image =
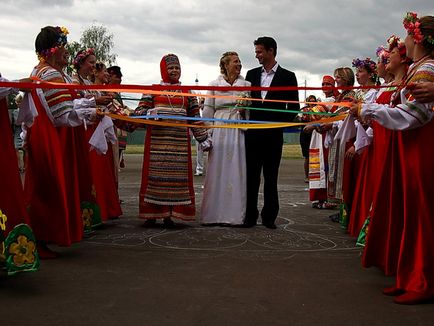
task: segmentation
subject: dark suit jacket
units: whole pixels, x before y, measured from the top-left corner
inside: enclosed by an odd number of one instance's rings
[[[292,122],[297,114],[295,113],[275,112],[255,110],[250,110],[250,120],[272,121],[279,122]],[[278,67],[271,83],[270,87],[287,86],[298,86],[296,77],[294,73],[279,66]],[[252,107],[257,108],[282,109],[299,111],[300,107],[298,103],[286,103],[272,102],[252,101]],[[298,101],[299,99],[298,94],[298,90],[291,90],[287,91],[267,91],[266,99]],[[247,81],[251,82],[252,86],[261,86],[261,80],[262,66],[248,71],[246,77]],[[261,91],[251,91],[251,98],[261,98]]]

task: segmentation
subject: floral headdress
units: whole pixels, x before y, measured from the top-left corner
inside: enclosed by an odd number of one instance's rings
[[[395,35],[391,35],[388,39],[387,42],[389,46],[389,52],[390,52],[395,48],[397,48],[402,59],[406,59],[406,63],[410,63],[411,61],[412,60],[408,58],[406,52],[406,48],[405,44],[399,37]]]
[[[39,61],[43,61],[45,60],[49,57],[53,55],[57,52],[58,48],[67,44],[67,36],[69,32],[67,28],[62,26],[63,27],[56,26],[55,28],[58,33],[58,39],[54,45],[50,48],[49,49],[45,49],[37,53]]]
[[[420,43],[422,42],[424,37],[422,34],[420,30],[420,23],[416,13],[414,12],[407,12],[406,16],[404,17],[403,24],[409,35],[413,35],[413,37],[416,43]]]
[[[360,58],[353,59],[352,64],[353,67],[358,68],[364,68],[370,73],[375,73],[376,71],[376,63],[368,57],[366,59],[362,60],[358,59]]]
[[[91,55],[95,55],[95,50],[92,48],[87,48],[89,49],[82,50],[77,53],[73,61],[73,65],[78,69],[78,67],[87,57]]]
[[[376,54],[377,58],[379,58],[383,64],[386,64],[389,56],[389,51],[383,46],[381,46],[376,49]]]
[[[433,45],[434,45],[434,40],[432,36],[431,35],[425,36],[422,33],[420,29],[420,20],[415,12],[407,12],[406,16],[404,17],[403,24],[409,35],[413,35],[413,36],[415,43],[420,43],[424,40]]]

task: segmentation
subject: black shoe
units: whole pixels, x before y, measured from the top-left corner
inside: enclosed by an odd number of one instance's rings
[[[272,223],[264,223],[263,221],[262,225],[269,229],[277,229],[277,225],[276,227],[275,223],[271,222]]]
[[[164,227],[168,229],[173,228],[175,227],[175,223],[169,218],[165,218],[163,221],[163,223]]]
[[[149,219],[145,220],[145,221],[142,226],[147,228],[151,228],[156,226],[156,219]]]
[[[340,216],[340,215],[341,214],[337,213],[335,214],[334,214],[328,217],[331,219],[332,223],[333,222],[339,223],[341,219]]]
[[[245,221],[244,223],[236,227],[247,228],[251,228],[256,226],[258,224],[255,222]]]

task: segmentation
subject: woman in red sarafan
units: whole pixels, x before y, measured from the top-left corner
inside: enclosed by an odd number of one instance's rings
[[[38,241],[38,248],[41,258],[53,258],[57,255],[46,245],[51,244],[67,246],[82,239],[84,231],[80,203],[77,164],[77,157],[74,127],[81,125],[84,120],[92,121],[96,120],[95,99],[77,99],[77,93],[68,89],[54,89],[45,88],[32,90],[32,97],[38,114],[34,119],[27,135],[28,158],[24,189],[27,205],[32,227]],[[40,62],[34,69],[31,75],[43,81],[71,84],[72,80],[63,71],[68,63],[69,54],[65,47],[68,33],[67,28],[48,26],[42,28],[35,41],[36,52]]]
[[[96,202],[100,211],[101,218],[104,222],[109,219],[118,217],[123,214],[120,206],[114,167],[112,146],[108,146],[107,153],[103,154],[90,149],[89,141],[97,128],[97,124],[91,124],[84,128],[84,126],[78,126],[76,131],[78,146],[80,152],[79,171],[81,176],[80,180],[84,187],[80,185],[81,193],[81,201]],[[96,67],[96,57],[93,49],[89,48],[78,52],[74,60],[74,65],[76,72],[73,77],[73,82],[84,86],[93,84],[89,79],[95,71]],[[112,96],[103,93],[99,91],[87,90],[82,90],[79,95],[83,98],[90,98],[94,97],[98,108],[102,111],[107,111],[106,106],[113,101]]]
[[[1,182],[0,193],[0,211],[2,215],[6,215],[7,219],[5,225],[6,229],[5,236],[11,231],[13,227],[21,223],[29,224],[29,219],[25,209],[24,194],[18,167],[18,163],[13,142],[12,134],[6,98],[11,89],[4,88],[0,88],[0,170],[0,178]],[[8,81],[2,78],[0,74],[0,81]]]
[[[429,141],[434,138],[434,103],[421,103],[412,97],[410,90],[412,84],[426,81],[434,83],[434,16],[426,16],[419,19],[415,13],[407,13],[403,23],[408,33],[405,42],[408,56],[415,62],[410,66],[402,88],[392,102],[396,106],[384,105],[355,105],[350,109],[354,113],[358,113],[364,118],[373,119],[386,128],[398,131],[395,148],[399,159],[400,179],[390,181],[394,185],[402,187],[402,201],[389,203],[390,209],[398,205],[401,209],[387,219],[388,229],[393,231],[398,239],[397,244],[397,249],[389,253],[396,264],[390,267],[390,274],[396,277],[395,285],[383,290],[383,294],[395,296],[394,302],[400,304],[416,304],[425,302],[434,298],[434,218],[434,182],[434,170],[432,164],[434,157],[434,147],[429,145]],[[376,241],[374,237],[384,235],[375,235],[372,224],[368,233],[367,244],[371,241]]]
[[[368,216],[370,216],[368,223],[380,223],[384,226],[382,222],[385,218],[385,214],[384,209],[388,210],[388,204],[389,200],[399,201],[400,191],[397,187],[389,189],[391,174],[399,172],[394,168],[394,164],[398,161],[393,156],[396,152],[393,148],[394,143],[393,138],[397,132],[384,128],[374,120],[367,123],[370,125],[366,133],[372,136],[372,142],[360,155],[361,169],[361,173],[358,173],[348,230],[352,236],[357,237],[361,230]],[[395,36],[391,36],[387,41],[389,45],[386,66],[387,73],[394,77],[389,83],[390,87],[380,89],[379,93],[376,100],[377,104],[391,104],[391,97],[397,90],[396,86],[392,86],[401,84],[411,62],[406,56],[406,50],[404,42]],[[379,260],[383,261],[388,251],[393,249],[379,243],[375,245],[372,241],[365,250],[364,263],[367,266],[374,264],[375,260]],[[387,242],[385,230],[382,230],[383,237],[374,237],[379,241]],[[390,199],[386,201],[384,197],[387,192]],[[380,216],[380,220],[374,220],[373,216]],[[387,263],[382,268],[387,271]],[[378,228],[374,227],[374,232],[377,232]],[[399,178],[397,175],[394,179]]]

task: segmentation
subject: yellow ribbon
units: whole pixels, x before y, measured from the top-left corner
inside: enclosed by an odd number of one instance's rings
[[[104,113],[111,118],[129,122],[137,124],[141,124],[163,126],[179,127],[200,128],[204,128],[208,129],[213,128],[238,129],[257,129],[280,128],[291,127],[308,125],[321,123],[330,123],[336,121],[343,120],[346,116],[346,114],[305,123],[281,123],[273,122],[261,124],[255,123],[240,123],[228,124],[216,125],[194,124],[179,122],[160,121],[137,118],[133,118],[126,116],[119,115],[111,113]]]

